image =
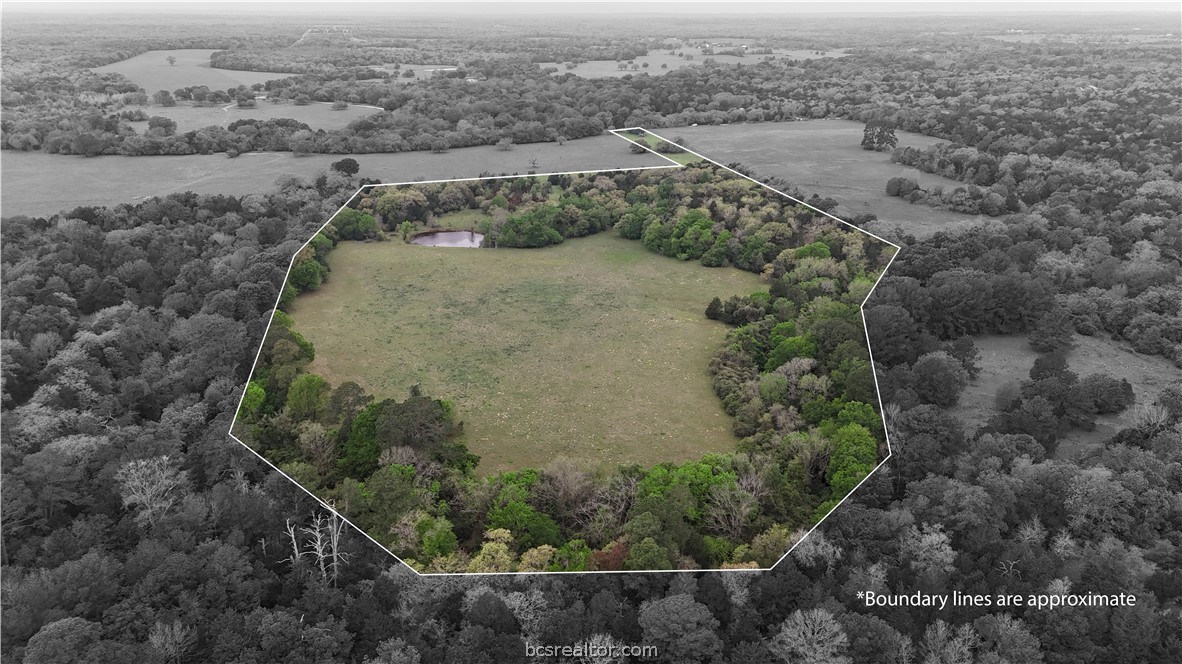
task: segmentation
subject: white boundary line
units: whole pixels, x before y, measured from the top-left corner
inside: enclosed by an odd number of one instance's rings
[[[891,458],[893,453],[884,419],[884,431],[888,452],[887,456],[836,504],[774,563],[768,568],[637,570],[602,570],[546,572],[446,572],[424,573],[413,568],[342,514],[332,505],[310,491],[237,437],[233,431],[246,394],[246,389],[252,378],[282,295],[281,287],[234,414],[227,435],[310,496],[325,509],[330,511],[405,567],[421,577],[490,576],[527,576],[593,574],[709,573],[714,572],[743,573],[756,573],[769,571],[785,559],[851,495]],[[599,173],[683,168],[685,166],[643,144],[620,135],[624,131],[639,130],[671,143],[662,137],[642,127],[608,130],[611,134],[642,147],[649,152],[669,161],[672,165],[630,167],[516,175],[457,178],[374,184],[360,186],[293,254],[283,281],[285,285],[296,258],[324,228],[362,192],[370,188],[478,180],[491,180]],[[679,146],[685,151],[797,203],[894,247],[896,251],[860,305],[870,362],[881,419],[883,407],[863,308],[897,256],[901,247],[809,204],[683,146]]]
[[[888,271],[901,250],[900,246],[819,209],[807,203],[756,180],[697,152],[679,145],[684,150],[706,161],[756,183],[765,188],[880,241],[895,248],[895,252],[862,302],[859,307],[867,344],[867,349],[879,407],[879,416],[883,419],[884,433],[888,454],[865,477],[840,500],[772,565],[768,568],[753,571],[767,571],[772,569],[786,558],[843,503],[893,456],[893,450],[889,438],[889,429],[886,425],[877,374],[874,364],[868,329],[866,325],[864,306]],[[675,145],[677,144],[643,127],[631,127],[610,131],[614,134],[632,130],[639,130]],[[706,572],[735,570],[693,570]]]
[[[652,131],[642,127],[628,127],[626,128],[608,130],[611,134],[620,135],[620,133],[635,130],[639,130],[682,148],[685,151],[698,157],[703,160],[718,166],[745,179],[750,180],[763,187],[823,215],[848,226],[862,233],[875,238],[897,249],[901,249],[900,246],[819,209],[790,195],[785,193],[697,152],[668,140]],[[660,156],[664,156],[643,144],[639,145]],[[624,136],[620,136],[631,142],[636,142]]]

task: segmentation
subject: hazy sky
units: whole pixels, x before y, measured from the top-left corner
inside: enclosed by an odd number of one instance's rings
[[[430,2],[249,2],[48,2],[3,2],[4,12],[71,14],[110,13],[114,14],[225,15],[229,14],[338,15],[345,13],[443,15],[500,14],[564,15],[583,14],[607,15],[618,12],[625,15],[652,14],[684,15],[799,13],[852,15],[891,14],[903,15],[1044,14],[1179,12],[1179,2],[1059,2],[1041,1],[1019,2],[878,2],[833,0],[821,2],[687,2],[680,0],[633,2],[557,2],[553,0],[534,2],[482,2],[438,0]]]

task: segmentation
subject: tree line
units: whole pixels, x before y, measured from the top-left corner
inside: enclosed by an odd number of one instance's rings
[[[772,290],[710,303],[704,315],[734,326],[709,369],[739,441],[736,451],[709,455],[696,462],[623,467],[601,475],[562,461],[481,478],[475,472],[479,460],[463,445],[461,416],[450,403],[425,397],[412,386],[409,398],[376,400],[351,381],[334,386],[306,369],[316,352],[282,311],[276,313],[240,412],[243,439],[303,485],[340,508],[359,527],[420,570],[439,572],[514,571],[563,571],[770,566],[792,545],[801,528],[821,518],[876,465],[885,441],[857,307],[889,256],[867,235],[840,227],[753,183],[712,165],[700,164],[670,175],[637,171],[367,188],[296,256],[280,302],[284,308],[331,276],[326,255],[341,241],[369,239],[428,225],[434,215],[464,209],[485,210],[491,218],[482,225],[499,246],[544,246],[505,239],[531,237],[520,224],[534,224],[559,240],[613,228],[635,240],[630,224],[665,226],[723,237],[715,267],[729,265],[731,252],[745,261],[734,266],[767,274]],[[651,250],[685,260],[702,258],[649,245]]]

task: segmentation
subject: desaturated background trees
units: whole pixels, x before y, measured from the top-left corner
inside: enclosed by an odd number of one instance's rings
[[[15,662],[524,662],[524,643],[650,643],[666,662],[1166,662],[1182,660],[1179,465],[1182,388],[1175,382],[1148,399],[1111,376],[1073,369],[1072,340],[1083,334],[1119,339],[1144,354],[1178,360],[1180,224],[1176,52],[1143,43],[1129,20],[1022,18],[1024,28],[1090,36],[1004,41],[1009,24],[996,19],[934,24],[922,19],[855,21],[781,39],[855,48],[843,59],[704,68],[599,82],[541,75],[530,62],[629,57],[648,48],[643,39],[558,42],[487,35],[483,50],[519,55],[473,67],[478,83],[426,80],[396,92],[377,86],[394,110],[343,132],[296,136],[307,150],[430,149],[436,139],[482,142],[540,140],[552,130],[570,138],[610,126],[843,116],[937,135],[954,145],[894,157],[961,182],[945,195],[896,182],[894,190],[919,202],[1000,212],[997,225],[919,240],[898,236],[906,245],[865,310],[895,457],[791,556],[770,573],[582,575],[555,577],[416,577],[330,517],[225,435],[291,255],[356,188],[346,173],[329,173],[312,183],[285,178],[273,191],[240,197],[177,195],[106,209],[82,208],[42,218],[8,218],[3,223],[3,485],[3,656]],[[275,94],[361,94],[348,78],[367,53],[284,51],[303,31],[220,26],[217,34],[151,35],[134,27],[87,41],[68,26],[49,35],[11,35],[5,22],[4,147],[88,154],[160,150],[279,149],[302,129],[282,123],[169,137],[167,122],[131,135],[119,114],[156,93],[82,69],[156,47],[222,47],[219,64],[296,71]],[[1034,609],[867,609],[855,592],[951,592],[971,593],[1134,592],[1136,607]],[[971,334],[1027,335],[1039,358],[993,405],[986,425],[972,431],[950,411],[981,366]],[[1116,434],[1073,455],[1061,450],[1099,415],[1128,409],[1134,414]],[[429,52],[393,37],[384,47],[407,49],[406,62],[450,61],[475,47],[451,42]],[[501,109],[526,89],[532,104]],[[639,30],[630,19],[617,22],[616,31]]]

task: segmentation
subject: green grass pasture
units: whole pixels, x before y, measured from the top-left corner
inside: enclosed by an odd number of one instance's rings
[[[736,441],[707,374],[708,361],[724,337],[726,326],[703,317],[710,298],[749,293],[762,288],[757,276],[732,269],[711,269],[648,253],[640,243],[603,233],[542,249],[459,249],[407,245],[397,240],[380,243],[343,243],[330,254],[331,276],[317,291],[299,296],[293,309],[297,329],[316,345],[316,360],[310,368],[335,384],[352,379],[377,396],[403,398],[412,384],[420,383],[427,394],[453,400],[463,421],[470,449],[482,457],[480,473],[543,465],[552,458],[568,457],[595,467],[689,460],[707,452],[732,450]]]

